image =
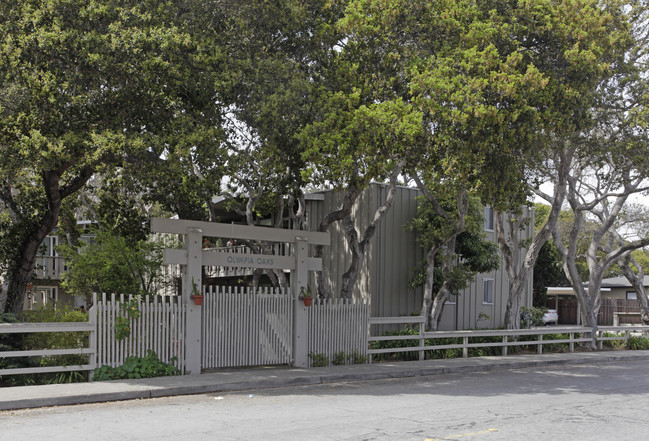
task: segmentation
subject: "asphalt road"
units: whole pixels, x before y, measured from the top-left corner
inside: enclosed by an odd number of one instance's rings
[[[522,369],[393,380],[288,388],[219,395],[214,394],[97,404],[0,412],[0,440],[22,441],[37,440],[313,440],[465,440],[470,441],[515,440],[647,440],[649,399],[649,372],[646,361],[582,366]]]

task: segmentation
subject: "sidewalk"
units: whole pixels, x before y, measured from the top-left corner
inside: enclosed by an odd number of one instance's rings
[[[649,351],[605,351],[599,352],[479,357],[474,358],[384,363],[304,369],[288,367],[247,368],[220,370],[214,373],[135,380],[122,380],[82,383],[0,388],[0,410],[7,410],[160,397],[191,394],[212,393],[346,382],[400,378],[535,367],[550,367],[560,365],[594,364],[612,362],[649,360]]]

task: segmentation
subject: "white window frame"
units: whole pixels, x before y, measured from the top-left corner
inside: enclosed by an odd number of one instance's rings
[[[626,291],[626,300],[637,300],[637,295],[636,291],[632,290],[634,291]],[[630,296],[631,294],[631,298]]]
[[[494,216],[494,212],[492,207],[488,205],[487,204],[484,208],[484,230],[487,231],[494,231],[495,223]]]
[[[493,301],[495,282],[493,278],[484,278],[483,281],[483,304],[493,305],[494,301]],[[490,290],[487,289],[488,286],[490,286]],[[490,296],[488,297],[487,295],[489,292]]]

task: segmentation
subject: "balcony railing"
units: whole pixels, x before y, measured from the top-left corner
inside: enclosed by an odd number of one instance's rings
[[[63,257],[57,256],[38,256],[35,261],[33,277],[37,279],[46,279],[59,280],[61,277],[61,273],[65,272],[65,262]]]

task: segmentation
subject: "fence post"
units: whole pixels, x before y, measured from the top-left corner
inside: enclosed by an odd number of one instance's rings
[[[507,356],[508,352],[508,345],[507,347],[508,340],[508,336],[506,335],[504,336],[503,337],[503,341],[502,356]]]
[[[419,360],[421,361],[425,359],[425,354],[423,348],[425,346],[424,331],[424,323],[419,323],[419,345],[421,349],[420,348],[419,355]]]
[[[92,382],[94,373],[94,369],[97,368],[98,347],[97,340],[97,335],[98,331],[97,326],[97,298],[96,293],[93,293],[93,305],[88,311],[88,315],[89,323],[94,327],[89,333],[89,349],[91,349],[91,353],[89,355],[89,364],[92,368],[89,372],[88,380]]]
[[[596,336],[597,342],[597,346],[599,350],[602,350],[603,348],[603,340],[601,339],[602,337],[602,331],[598,330]]]
[[[463,358],[468,358],[468,337],[463,337]]]
[[[201,362],[202,356],[201,351],[202,347],[201,340],[202,320],[201,307],[195,305],[191,298],[192,293],[195,285],[199,289],[202,295],[202,230],[199,228],[187,228],[185,248],[187,249],[187,262],[183,276],[183,300],[187,306],[186,337],[186,360],[185,367],[189,374],[198,375],[201,373]]]
[[[539,334],[538,337],[539,342],[537,350],[538,355],[543,353],[543,347],[542,349],[543,343],[543,334]]]
[[[293,353],[295,367],[308,367],[308,340],[307,314],[306,307],[299,299],[302,289],[307,287],[308,279],[308,244],[307,240],[301,237],[296,237],[295,246],[295,250],[296,268],[292,274],[291,283],[293,290],[293,295],[295,304],[294,311]]]
[[[571,332],[569,333],[570,337],[569,350],[570,352],[574,352],[574,332]]]

